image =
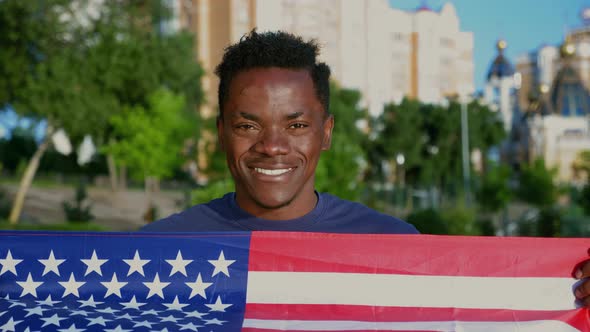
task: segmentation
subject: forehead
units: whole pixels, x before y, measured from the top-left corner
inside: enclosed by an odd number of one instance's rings
[[[314,84],[309,71],[305,69],[289,69],[272,67],[270,68],[255,68],[240,72],[233,78],[230,84],[228,94],[228,102],[237,102],[250,97],[275,100],[293,98],[304,100],[307,102],[319,102],[315,93]]]

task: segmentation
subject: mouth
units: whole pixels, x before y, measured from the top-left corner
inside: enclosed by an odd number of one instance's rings
[[[278,176],[284,174],[293,170],[294,168],[273,169],[268,169],[255,167],[254,170],[255,172],[266,175],[274,176]]]

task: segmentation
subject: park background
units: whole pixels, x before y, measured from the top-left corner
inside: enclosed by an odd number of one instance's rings
[[[320,40],[324,58],[334,69],[330,108],[336,119],[332,148],[323,155],[317,170],[317,188],[412,222],[422,233],[467,235],[590,236],[590,124],[590,27],[586,1],[439,1],[331,0],[322,2],[303,0],[56,0],[36,1],[0,0],[0,229],[46,229],[128,231],[198,203],[206,202],[234,189],[231,178],[215,142],[216,82],[212,71],[224,47],[253,28],[280,28]]]

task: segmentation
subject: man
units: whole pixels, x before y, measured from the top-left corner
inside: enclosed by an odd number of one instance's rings
[[[313,42],[304,42],[301,38],[281,32],[258,33],[254,31],[238,43],[227,48],[222,61],[215,71],[220,79],[218,94],[220,109],[217,124],[219,142],[227,157],[227,163],[235,183],[235,192],[205,204],[195,206],[185,211],[144,227],[143,231],[230,231],[271,230],[346,233],[418,233],[413,226],[393,217],[379,213],[360,204],[342,200],[329,194],[316,192],[314,187],[315,171],[321,152],[330,147],[334,118],[329,112],[329,83],[330,69],[326,64],[317,62],[318,46]]]
[[[318,46],[313,42],[304,42],[301,38],[282,32],[258,33],[254,31],[234,45],[228,47],[216,72],[220,79],[218,94],[220,109],[217,124],[219,142],[226,155],[228,165],[235,183],[235,192],[205,204],[197,205],[187,210],[143,227],[142,231],[165,232],[244,231],[258,230],[345,233],[361,233],[412,234],[417,232],[414,227],[396,218],[379,213],[360,204],[346,201],[325,193],[317,193],[314,188],[315,171],[321,152],[330,147],[334,118],[329,113],[329,83],[330,69],[326,64],[317,62]],[[586,279],[574,293],[586,306],[590,306],[590,282]],[[577,279],[590,277],[590,263],[587,262],[574,272]]]

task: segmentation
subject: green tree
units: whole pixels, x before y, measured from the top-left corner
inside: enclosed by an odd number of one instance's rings
[[[538,209],[538,214],[533,224],[524,222],[519,228],[519,234],[524,235],[543,236],[545,237],[558,236],[560,232],[561,216],[559,209],[555,206],[559,193],[559,189],[555,181],[557,170],[556,168],[548,169],[543,159],[537,159],[530,165],[523,166],[519,179],[519,184],[517,192],[517,197],[522,201],[530,204],[534,206]]]
[[[67,0],[28,1],[6,0],[0,2],[0,33],[3,44],[12,46],[10,55],[15,58],[0,56],[0,85],[7,88],[0,95],[0,106],[10,104],[18,114],[45,120],[48,126],[45,137],[30,160],[22,179],[11,211],[10,222],[17,223],[24,199],[42,157],[49,146],[51,137],[55,130],[63,128],[75,142],[87,134],[92,134],[99,145],[118,139],[109,119],[137,106],[149,110],[149,94],[163,86],[177,93],[182,93],[186,101],[186,111],[194,109],[201,97],[199,80],[202,71],[194,59],[191,38],[188,34],[162,34],[159,25],[166,11],[161,1],[128,1],[107,0],[97,10],[98,16],[87,15],[88,11],[79,9],[89,4],[87,0]],[[198,121],[186,121],[195,127]],[[111,160],[109,170],[113,169],[115,163]],[[19,70],[12,70],[13,62]]]
[[[357,90],[343,89],[332,83],[330,101],[330,111],[335,121],[330,149],[323,153],[316,170],[316,190],[321,191],[326,191],[346,199],[355,200],[359,199],[363,188],[361,184],[362,166],[366,163],[363,148],[363,142],[367,139],[366,135],[359,127],[359,121],[366,118],[364,109],[360,108],[359,104],[361,96]]]
[[[148,210],[152,208],[152,193],[154,189],[154,181],[172,174],[174,168],[181,163],[181,152],[185,135],[190,128],[182,115],[185,104],[184,96],[175,94],[165,89],[159,89],[149,97],[149,109],[137,106],[125,110],[122,114],[116,115],[111,118],[111,125],[118,139],[105,146],[103,150],[112,155],[129,169],[132,176],[136,179],[145,181],[145,186]]]
[[[530,204],[538,208],[549,207],[553,206],[556,202],[558,197],[558,187],[555,182],[555,178],[557,174],[557,168],[547,169],[544,159],[536,159],[532,164],[523,166],[519,178],[519,183],[517,193],[517,197],[522,201]]]
[[[475,195],[478,205],[484,213],[491,213],[496,221],[497,225],[505,224],[501,222],[499,212],[505,209],[512,198],[512,192],[510,186],[510,179],[511,175],[510,168],[505,165],[495,165],[486,171],[481,178],[479,186],[476,190]]]

